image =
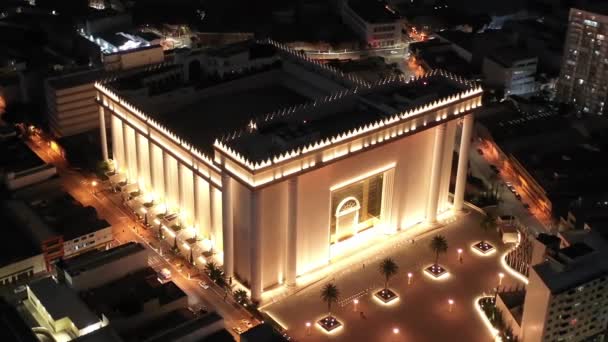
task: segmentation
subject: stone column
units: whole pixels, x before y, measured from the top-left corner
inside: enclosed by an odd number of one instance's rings
[[[217,219],[215,215],[216,206],[219,204],[215,203],[214,194],[214,187],[213,187],[210,182],[208,186],[209,200],[209,237],[212,239],[216,238],[215,235],[216,229]]]
[[[178,188],[178,205],[180,212],[184,207],[185,209],[185,196],[183,188],[183,181],[182,170],[183,166],[181,162],[180,161],[176,159],[177,163]]]
[[[471,139],[473,128],[473,114],[467,114],[463,119],[463,124],[460,144],[455,191],[453,209],[455,213],[463,211],[465,188],[466,188],[469,154]]]
[[[170,180],[169,177],[170,165],[169,160],[170,156],[168,155],[166,151],[162,150],[163,166],[163,189],[164,195],[163,195],[166,206],[168,204]],[[169,209],[168,207],[167,210]]]
[[[391,169],[385,172],[384,171],[384,176],[382,192],[381,213],[381,218],[385,225],[385,229],[384,233],[390,234],[395,232],[395,227],[392,220],[392,215],[394,180],[394,169]]]
[[[263,290],[262,279],[262,250],[261,213],[260,190],[253,190],[251,193],[251,219],[250,242],[250,260],[251,282],[251,299],[260,302]]]
[[[292,177],[287,182],[287,192],[288,190],[287,199],[287,229],[286,240],[287,244],[286,263],[286,284],[293,287],[296,283],[297,269],[297,219],[298,215],[297,210],[298,184],[298,177]]]
[[[137,177],[136,181],[139,182],[139,180],[142,176],[141,158],[140,147],[139,133],[134,128],[135,149],[136,163],[135,161],[136,166],[134,169]],[[140,186],[141,188],[141,183]]]
[[[429,192],[429,200],[427,204],[426,217],[427,223],[432,224],[437,223],[437,213],[439,196],[439,192],[443,154],[443,149],[446,132],[446,124],[444,123],[435,128],[435,134],[433,152],[433,156]]]
[[[156,165],[154,159],[154,145],[152,142],[152,140],[148,139],[148,153],[149,173],[150,189],[156,191],[155,186],[155,180],[154,176],[155,170]]]
[[[129,150],[127,125],[125,122],[121,121],[122,125],[123,141],[124,160],[124,164],[127,180],[129,182],[131,182],[130,175],[130,170],[132,170],[132,167],[131,162],[129,156]]]
[[[108,154],[107,139],[106,124],[105,115],[105,111],[104,107],[100,106],[99,109],[99,116],[100,132],[100,136],[101,140],[100,140],[102,151],[102,155],[103,161],[108,161],[109,157]]]
[[[222,235],[224,262],[224,271],[227,278],[234,276],[234,271],[233,264],[234,266],[233,233],[233,212],[231,182],[230,176],[226,174],[222,174],[222,224],[223,222],[222,231]]]
[[[193,177],[193,221],[195,228],[196,230],[197,228],[196,234],[198,237],[199,233],[198,229],[199,230],[201,229],[199,221],[200,220],[199,205],[199,177],[195,171],[195,170],[192,171]]]

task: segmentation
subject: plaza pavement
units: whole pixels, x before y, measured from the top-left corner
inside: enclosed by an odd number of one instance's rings
[[[363,260],[353,256],[354,262],[343,268],[335,270],[322,280],[286,298],[265,307],[263,311],[267,312],[288,330],[289,335],[300,341],[441,341],[472,342],[493,340],[474,308],[474,298],[483,293],[491,293],[498,284],[498,272],[505,273],[502,286],[512,286],[521,284],[500,267],[500,257],[510,247],[502,244],[497,232],[484,232],[479,226],[482,216],[473,210],[434,232],[417,238],[413,245],[409,240],[408,232],[403,232],[387,238],[392,240],[378,253]],[[334,282],[340,291],[340,300],[332,310],[339,320],[344,324],[343,328],[329,335],[321,331],[314,322],[326,314],[326,304],[319,298],[321,288],[329,282]],[[382,288],[383,280],[378,270],[379,261],[386,257],[392,257],[399,266],[399,274],[391,279],[389,287],[400,295],[400,299],[392,305],[383,305],[373,298],[373,293]],[[437,234],[445,235],[449,245],[448,253],[440,256],[440,263],[448,268],[450,275],[446,280],[434,280],[422,273],[422,268],[432,263],[435,257],[429,247],[430,239]],[[491,242],[499,250],[490,256],[480,256],[471,251],[470,246],[482,238]],[[458,261],[458,248],[463,248],[463,264]],[[407,272],[413,272],[412,285],[407,285]],[[454,299],[453,311],[449,312],[448,299]],[[356,309],[353,300],[355,296],[359,299]],[[306,328],[306,322],[311,322],[312,328]],[[396,335],[393,331],[394,327],[400,330]],[[361,317],[360,311],[364,313],[365,318]]]

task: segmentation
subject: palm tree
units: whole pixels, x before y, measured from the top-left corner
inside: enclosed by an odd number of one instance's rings
[[[206,263],[205,270],[206,272],[212,281],[213,281],[219,285],[223,285],[224,277],[224,273],[222,269],[217,266],[213,261]]]
[[[497,224],[495,215],[487,214],[483,219],[480,224],[480,227],[484,230],[482,231],[486,232],[489,230],[495,229]],[[486,240],[482,239],[482,243],[486,242],[484,241]]]
[[[438,265],[439,254],[442,253],[446,253],[448,249],[448,245],[447,241],[445,237],[441,235],[436,235],[431,241],[429,246],[431,249],[435,254],[435,265]]]
[[[388,283],[391,277],[397,274],[398,270],[398,266],[393,259],[389,258],[386,258],[380,263],[379,268],[379,272],[384,276],[385,280],[385,284],[384,289],[388,289]]]
[[[248,299],[247,293],[246,291],[242,289],[237,289],[239,290],[234,291],[233,295],[236,302],[242,305],[246,303]]]
[[[336,285],[332,283],[327,283],[323,288],[321,292],[321,297],[323,301],[327,303],[328,309],[328,315],[331,316],[331,305],[338,300],[340,294],[338,289]]]

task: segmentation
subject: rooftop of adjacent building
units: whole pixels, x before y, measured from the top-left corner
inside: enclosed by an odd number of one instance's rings
[[[27,324],[20,315],[16,308],[7,302],[4,297],[0,297],[0,341],[32,342],[39,342],[39,340]]]
[[[16,262],[41,254],[41,249],[39,244],[35,244],[22,226],[11,217],[3,210],[0,213],[0,222],[7,227],[11,227],[10,233],[5,236],[10,239],[10,243],[6,243],[3,247],[0,253],[0,267],[4,267]]]
[[[134,242],[130,242],[107,250],[92,250],[68,259],[59,261],[57,267],[68,273],[72,277],[76,276],[81,273],[87,271],[92,271],[97,268],[121,259],[125,257],[145,250],[145,248],[142,244]]]
[[[145,268],[128,275],[122,278],[97,288],[88,290],[80,293],[84,300],[95,312],[104,314],[111,321],[113,317],[128,317],[136,315],[142,312],[144,304],[152,300],[158,300],[159,305],[163,305],[176,300],[188,296],[178,287],[172,281],[162,284],[158,281],[156,271],[151,268]]]
[[[558,294],[570,289],[584,284],[595,279],[608,276],[608,240],[595,232],[579,231],[576,231],[562,235],[567,245],[548,257],[547,261],[533,266],[534,270],[550,291],[554,294]]]
[[[75,72],[76,73],[69,73],[62,75],[56,75],[48,79],[48,83],[50,87],[56,90],[61,90],[81,86],[87,84],[93,86],[94,82],[102,78],[107,77],[111,74],[102,69],[87,69],[87,70]]]
[[[69,194],[52,186],[47,192],[26,196],[28,199],[17,199],[5,200],[2,204],[3,208],[11,218],[22,224],[37,244],[61,235],[64,240],[71,240],[111,226],[106,220],[98,218],[95,208],[90,206],[84,207]]]
[[[377,0],[348,0],[348,6],[359,16],[368,23],[376,24],[387,23],[392,23],[400,18],[392,9],[390,9],[385,1]]]
[[[42,166],[46,164],[40,157],[28,147],[20,138],[14,137],[0,142],[0,171],[5,173],[12,172],[22,172],[34,168]]]
[[[499,48],[489,55],[488,54],[488,58],[494,61],[504,67],[509,68],[514,66],[514,64],[533,59],[537,59],[537,56],[536,56],[528,50],[515,47],[503,47]],[[535,63],[537,61],[530,61]]]
[[[126,341],[144,341],[148,342],[173,341],[190,334],[196,331],[223,320],[221,316],[214,312],[200,314],[196,314],[185,308],[181,308],[170,312],[135,329],[128,332],[124,335]],[[231,342],[235,339],[224,329],[219,330],[202,339],[201,342],[206,341]]]
[[[281,336],[270,324],[266,323],[262,323],[253,327],[240,335],[242,340],[251,341],[279,342],[283,342],[287,340]]]
[[[33,282],[28,285],[30,289],[34,294],[46,311],[54,320],[58,320],[67,317],[72,321],[77,329],[82,329],[99,322],[100,318],[92,312],[89,308],[78,296],[74,291],[67,287],[54,281],[52,278],[48,277]]]
[[[123,338],[115,331],[111,325],[106,325],[108,326],[103,327],[85,335],[78,337],[70,341],[74,342],[124,342]]]

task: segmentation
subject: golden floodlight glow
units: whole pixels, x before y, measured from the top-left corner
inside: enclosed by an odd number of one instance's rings
[[[501,265],[507,273],[508,273],[517,279],[521,281],[527,285],[529,282],[528,278],[526,277],[522,274],[513,269],[507,264],[506,259],[507,255],[513,250],[517,248],[517,244],[515,247],[508,251],[504,253],[500,259]]]
[[[479,300],[486,298],[493,298],[491,297],[486,297],[478,296],[473,300],[473,304],[476,311],[489,332],[494,339],[495,342],[502,342],[502,338],[499,335],[499,331],[495,328],[494,328],[489,320],[481,308],[479,304]]]

